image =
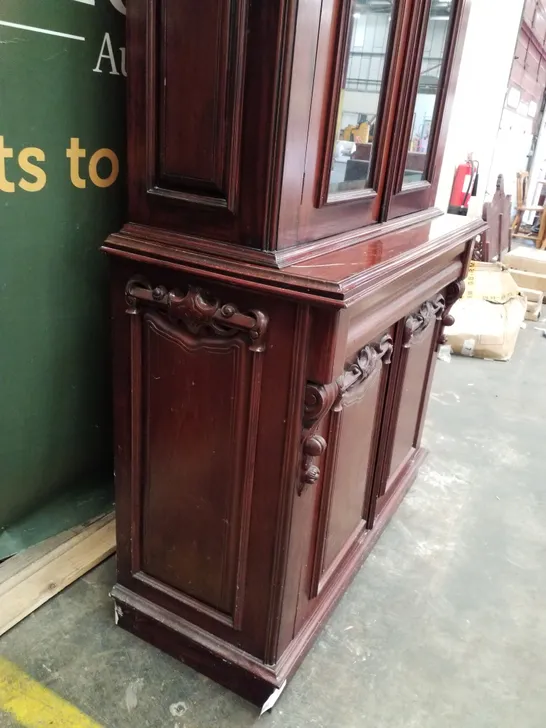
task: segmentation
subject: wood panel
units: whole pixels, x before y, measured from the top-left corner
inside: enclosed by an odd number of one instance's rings
[[[152,138],[149,161],[152,194],[173,196],[200,204],[224,205],[233,210],[236,204],[240,161],[242,87],[247,1],[205,0],[196,3],[191,0],[156,0],[155,27],[150,28],[152,67],[157,52],[158,64],[156,73],[151,72],[148,93],[152,110],[157,107],[158,119],[152,117],[150,126],[157,129],[157,142]]]
[[[433,326],[429,326],[419,341],[407,350],[407,358],[404,375],[401,382],[401,396],[398,416],[393,444],[393,449],[389,471],[389,478],[395,473],[416,446],[415,440],[422,395],[422,385],[429,362],[433,338],[435,331]]]
[[[386,423],[387,430],[382,435],[389,443],[383,465],[382,481],[379,488],[378,511],[382,508],[391,488],[396,481],[397,474],[419,447],[422,422],[428,394],[428,385],[433,369],[433,364],[443,315],[446,304],[443,294],[427,301],[416,311],[404,319],[399,326],[398,337],[396,382],[393,388],[395,395],[393,405],[391,422]]]
[[[6,632],[57,594],[111,555],[115,550],[115,521],[113,513],[109,513],[93,521],[69,530],[51,538],[9,559],[0,565],[0,600],[2,604],[0,615],[0,636]]]
[[[376,460],[377,441],[385,396],[388,366],[391,360],[392,338],[387,333],[378,344],[367,346],[360,350],[355,358],[347,362],[344,375],[338,380],[340,387],[340,397],[332,411],[326,441],[328,446],[319,509],[318,525],[313,549],[314,555],[310,592],[311,599],[320,593],[328,580],[354,544],[362,535],[365,529]]]
[[[246,560],[246,533],[241,532],[241,505],[252,485],[253,471],[245,472],[245,421],[249,408],[250,356],[246,344],[238,338],[227,342],[210,339],[195,341],[156,316],[147,315],[143,366],[145,406],[144,461],[146,465],[142,509],[142,571],[163,583],[227,614],[234,614],[239,550]],[[210,386],[219,375],[222,380],[222,387]],[[164,524],[161,530],[153,527],[158,523]],[[160,420],[161,429],[152,425]]]
[[[133,471],[132,475],[133,541],[132,570],[136,578],[199,611],[240,629],[242,616],[261,382],[262,331],[253,330],[253,325],[268,325],[263,313],[241,314],[231,303],[223,306],[190,287],[186,296],[138,281],[130,281],[127,288],[132,324]],[[166,310],[153,311],[155,305]]]

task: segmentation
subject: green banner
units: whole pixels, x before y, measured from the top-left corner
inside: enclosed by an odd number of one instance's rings
[[[124,214],[125,126],[124,118],[125,64],[123,0],[2,0],[0,7],[0,528],[46,501],[54,492],[111,470],[110,361],[107,265],[98,248],[108,233],[120,228]]]

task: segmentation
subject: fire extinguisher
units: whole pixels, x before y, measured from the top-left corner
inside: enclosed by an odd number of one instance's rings
[[[448,211],[449,213],[467,216],[469,204],[471,197],[476,196],[477,192],[479,176],[479,162],[469,157],[466,162],[458,166],[455,175]]]

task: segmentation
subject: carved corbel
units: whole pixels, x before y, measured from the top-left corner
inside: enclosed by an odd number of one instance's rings
[[[325,451],[327,446],[326,440],[321,435],[311,435],[304,438],[302,445],[302,457],[301,476],[298,488],[298,495],[300,495],[311,485],[317,482],[320,476],[320,468],[315,463],[315,459],[320,457]]]
[[[164,286],[152,287],[145,279],[135,278],[128,282],[125,293],[129,314],[138,314],[141,306],[160,309],[173,321],[182,322],[191,333],[200,334],[204,329],[222,337],[231,337],[242,331],[250,338],[250,351],[263,352],[265,348],[265,336],[268,324],[268,316],[257,309],[245,314],[241,313],[235,305],[230,303],[224,304],[208,295],[203,289],[190,285],[185,294],[176,289],[169,290]]]
[[[334,382],[327,385],[321,385],[308,382],[305,391],[303,423],[301,471],[297,487],[298,496],[302,494],[309,486],[317,482],[320,476],[320,469],[315,464],[315,459],[320,457],[325,451],[327,444],[325,439],[316,433],[321,421],[336,403],[340,395],[340,388],[338,382]]]
[[[422,304],[418,311],[406,318],[404,326],[403,343],[404,348],[409,348],[415,339],[419,338],[426,330],[432,321],[437,320],[441,320],[446,307],[446,300],[442,294],[437,297]]]
[[[393,347],[393,341],[391,335],[385,335],[377,345],[369,345],[360,350],[353,361],[346,365],[344,373],[334,382],[327,385],[308,383],[305,394],[303,425],[301,470],[297,488],[298,495],[302,495],[309,486],[317,482],[320,477],[320,469],[314,462],[323,455],[327,446],[326,440],[316,432],[323,418],[333,409],[341,408],[344,395],[357,385],[366,381],[382,362],[390,364]]]

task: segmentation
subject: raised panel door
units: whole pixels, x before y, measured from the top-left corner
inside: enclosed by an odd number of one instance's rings
[[[445,300],[443,295],[438,295],[423,304],[398,324],[397,330],[394,365],[396,370],[392,378],[390,395],[392,404],[385,418],[381,437],[387,445],[384,450],[384,457],[382,471],[379,476],[378,501],[374,510],[378,512],[382,509],[396,486],[404,469],[419,448],[423,421],[428,395],[429,386],[433,372],[437,345],[442,323],[442,316],[445,309]]]
[[[325,443],[324,455],[321,464],[317,498],[318,520],[311,540],[310,583],[307,597],[301,600],[300,614],[304,612],[306,601],[319,595],[342,564],[346,556],[358,543],[367,526],[367,519],[375,469],[379,427],[382,418],[393,340],[390,332],[380,337],[377,341],[361,349],[347,361],[344,373],[335,382],[335,401],[326,420],[320,431]],[[312,394],[316,385],[309,385],[308,389]],[[311,431],[309,438],[315,437]]]

